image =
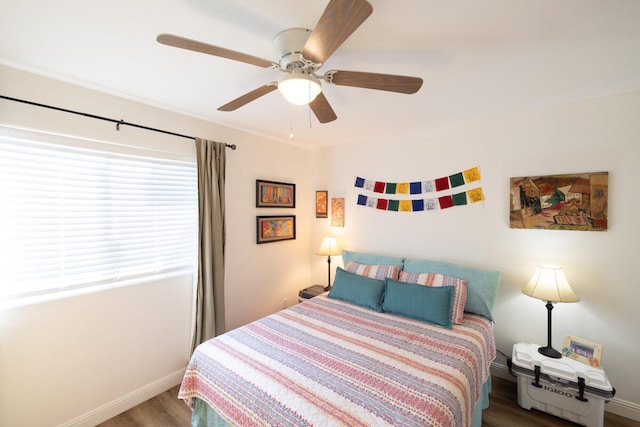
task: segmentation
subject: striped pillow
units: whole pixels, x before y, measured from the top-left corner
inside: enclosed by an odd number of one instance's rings
[[[423,285],[432,287],[451,286],[455,286],[454,299],[452,307],[452,318],[454,324],[462,324],[467,293],[467,281],[462,279],[437,273],[408,273],[403,271],[399,273],[399,281],[404,282]]]
[[[351,261],[346,263],[345,270],[346,270],[352,273],[362,276],[379,280],[384,280],[386,277],[398,281],[399,265],[376,265],[362,264]]]

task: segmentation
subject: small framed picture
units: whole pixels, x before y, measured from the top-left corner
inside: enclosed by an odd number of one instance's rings
[[[281,216],[257,216],[257,244],[267,243],[272,242],[295,239],[296,237],[296,220],[295,215],[283,215]]]
[[[601,368],[602,349],[602,345],[585,340],[568,334],[564,339],[562,352],[563,356],[570,358],[597,368]]]
[[[316,209],[316,218],[328,218],[328,191],[316,191],[315,203]]]
[[[331,226],[340,227],[344,227],[344,206],[345,206],[344,202],[345,198],[331,198]]]
[[[271,181],[260,180],[256,180],[256,208],[268,207],[295,208],[295,184]]]

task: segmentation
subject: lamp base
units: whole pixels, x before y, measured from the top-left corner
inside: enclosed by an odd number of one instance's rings
[[[551,358],[555,358],[557,359],[562,358],[562,354],[558,351],[549,346],[545,346],[547,347],[540,347],[538,348],[538,352],[543,355]]]

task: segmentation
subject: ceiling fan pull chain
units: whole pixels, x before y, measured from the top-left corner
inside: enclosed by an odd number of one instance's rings
[[[293,124],[292,115],[293,104],[289,103],[290,121],[290,131],[289,138],[292,139],[294,138],[293,128]]]

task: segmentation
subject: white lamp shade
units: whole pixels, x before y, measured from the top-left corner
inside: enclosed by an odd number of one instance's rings
[[[315,76],[300,72],[296,72],[295,70],[290,74],[288,74],[282,78],[278,84],[278,89],[287,100],[288,101],[296,105],[305,105],[314,100],[321,91],[321,86],[319,81]]]
[[[337,243],[336,239],[333,237],[325,237],[322,242],[321,246],[316,252],[317,255],[328,256],[336,256],[341,255],[342,249]]]
[[[532,277],[522,290],[524,294],[541,300],[553,302],[563,302],[567,303],[580,301],[579,297],[575,294],[568,282],[563,272],[562,267],[550,265],[538,265]]]

